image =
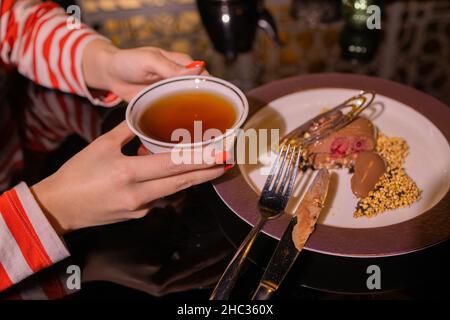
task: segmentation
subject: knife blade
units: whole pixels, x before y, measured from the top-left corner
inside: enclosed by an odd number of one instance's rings
[[[251,300],[264,300],[269,299],[278,288],[291,268],[309,237],[313,230],[319,215],[324,205],[330,180],[330,172],[326,169],[319,170],[298,207],[288,226],[278,244],[274,252],[263,276]]]

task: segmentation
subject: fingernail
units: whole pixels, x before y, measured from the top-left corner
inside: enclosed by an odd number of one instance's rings
[[[107,96],[102,97],[103,102],[105,103],[109,103],[119,98],[117,97],[119,96],[117,96],[111,92],[109,92],[105,95]]]
[[[224,170],[225,172],[228,171],[233,168],[235,164],[233,162],[232,164],[228,164],[224,166]]]
[[[228,157],[228,153],[225,151],[221,151],[215,154],[216,164],[225,164],[227,161]]]
[[[138,155],[149,154],[149,152],[145,147],[143,144],[141,144],[138,149]]]
[[[199,68],[204,68],[206,64],[204,61],[193,61],[193,62],[185,66],[186,69]]]

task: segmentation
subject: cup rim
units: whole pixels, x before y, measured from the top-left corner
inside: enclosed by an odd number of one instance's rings
[[[159,81],[143,89],[131,99],[127,106],[125,117],[128,126],[133,133],[140,138],[155,145],[172,148],[178,147],[179,148],[195,148],[208,145],[215,142],[223,140],[234,133],[239,128],[240,128],[245,121],[248,115],[249,109],[248,101],[244,93],[235,85],[225,80],[211,76],[199,75],[189,75],[185,76],[178,76]],[[147,136],[143,134],[136,128],[131,119],[131,113],[137,101],[150,91],[158,87],[172,82],[190,80],[194,80],[199,79],[205,81],[211,81],[227,87],[233,91],[239,97],[242,102],[242,113],[239,119],[234,124],[232,127],[227,129],[224,134],[221,135],[212,139],[193,143],[170,143],[158,140]]]

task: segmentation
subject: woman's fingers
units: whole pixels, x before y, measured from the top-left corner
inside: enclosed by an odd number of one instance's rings
[[[138,149],[137,151],[137,155],[142,156],[151,154],[150,153],[145,147],[143,144],[141,144]]]
[[[158,198],[170,195],[190,187],[196,185],[212,180],[222,175],[225,171],[224,166],[216,166],[216,167],[193,171],[155,180],[139,183],[132,186],[136,208],[137,208]]]
[[[185,66],[193,62],[193,59],[188,55],[183,53],[177,52],[168,51],[161,49],[160,50],[161,54],[167,58],[177,63],[177,64]]]
[[[130,168],[135,171],[135,177],[136,181],[144,181],[163,178],[201,169],[211,168],[219,164],[224,164],[227,159],[227,152],[220,152],[215,155],[212,155],[210,150],[206,149],[202,152],[198,151],[193,152],[189,151],[183,152],[173,151],[173,152],[139,156],[125,158],[129,163]]]
[[[205,69],[205,63],[202,61],[195,61],[188,55],[183,53],[177,52],[173,52],[161,50],[162,55],[175,62],[180,65],[184,65],[184,70],[181,70],[180,75],[199,75],[197,74],[206,75],[210,75]]]
[[[197,75],[201,74],[203,70],[203,68],[201,67],[194,67],[192,68],[183,68],[178,75],[179,76]]]
[[[153,54],[154,55],[152,65],[150,66],[152,71],[159,75],[160,77],[165,78],[169,78],[180,74],[184,70],[184,65],[178,63],[168,58],[160,51],[154,51]]]
[[[122,121],[121,123],[102,136],[103,139],[106,139],[118,144],[121,148],[122,147],[130,141],[132,140],[135,135],[129,128],[126,122],[127,121]]]

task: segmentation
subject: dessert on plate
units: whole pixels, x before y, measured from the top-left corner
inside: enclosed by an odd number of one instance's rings
[[[387,137],[377,129],[371,121],[363,116],[359,116],[346,126],[309,145],[304,149],[302,167],[316,170],[321,168],[334,169],[340,169],[347,168],[353,174],[351,180],[351,189],[358,201],[354,214],[355,217],[372,216],[382,212],[408,206],[420,198],[421,192],[415,183],[407,174],[403,166],[408,152],[408,145],[404,139]]]

